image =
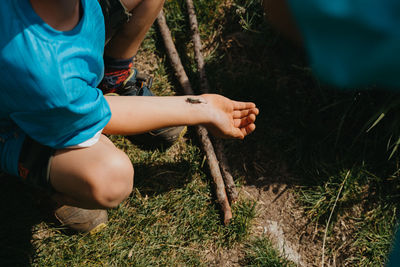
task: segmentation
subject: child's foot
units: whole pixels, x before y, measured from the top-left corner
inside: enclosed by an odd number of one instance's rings
[[[65,227],[67,231],[86,233],[93,233],[97,232],[105,227],[108,221],[107,210],[89,210],[60,204],[47,193],[39,189],[32,189],[32,194],[39,209],[44,216],[46,221]]]
[[[108,216],[106,210],[91,210],[74,207],[66,205],[63,205],[55,210],[54,214],[56,218],[62,225],[75,232],[86,233],[95,233],[99,231],[105,227],[108,221]]]

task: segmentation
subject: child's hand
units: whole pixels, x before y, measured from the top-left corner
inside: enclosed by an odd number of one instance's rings
[[[247,135],[254,131],[256,127],[254,123],[259,112],[254,103],[248,102],[242,102],[234,101],[220,95],[210,94],[201,95],[210,107],[210,123],[205,125],[208,130],[214,135],[218,137],[243,139]]]

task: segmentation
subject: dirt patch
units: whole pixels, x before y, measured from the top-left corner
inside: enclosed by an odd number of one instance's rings
[[[282,256],[293,262],[299,266],[321,266],[322,240],[319,234],[321,229],[316,229],[316,224],[310,224],[304,215],[301,207],[296,203],[294,193],[287,185],[275,183],[267,188],[259,188],[255,186],[242,186],[240,189],[240,198],[251,199],[257,203],[257,216],[254,222],[249,239],[257,237],[267,237]],[[241,262],[244,258],[243,245],[241,244],[229,249],[208,250],[204,252],[207,262],[212,266],[226,267],[235,266],[242,266]]]
[[[240,262],[244,255],[242,246],[239,245],[235,247],[228,249],[221,249],[213,250],[213,249],[205,251],[205,258],[207,259],[207,263],[211,266],[226,267],[235,267],[242,266]]]
[[[281,255],[292,261],[300,266],[319,266],[322,244],[321,240],[316,237],[316,232],[315,225],[310,224],[305,217],[301,208],[296,203],[294,195],[287,185],[274,183],[267,188],[258,188],[254,186],[244,186],[241,191],[249,198],[257,201],[257,217],[253,229],[252,236],[265,236],[269,237],[276,249],[280,251]]]
[[[323,234],[325,229],[323,225],[319,225],[309,219],[306,215],[304,209],[298,201],[298,196],[296,192],[299,188],[298,181],[291,173],[286,163],[282,160],[275,159],[273,153],[265,149],[261,150],[255,149],[249,146],[244,146],[238,149],[240,152],[234,155],[229,154],[230,165],[235,167],[234,172],[236,177],[243,177],[244,181],[244,185],[239,188],[240,198],[250,199],[256,202],[256,216],[251,231],[250,238],[263,237],[267,237],[281,254],[283,256],[300,266],[321,266],[322,244]],[[349,232],[343,232],[348,242],[352,238],[348,236]],[[327,257],[324,263],[329,263]],[[229,147],[229,142],[225,144]],[[327,246],[332,244],[327,242]],[[334,262],[330,258],[330,262]]]

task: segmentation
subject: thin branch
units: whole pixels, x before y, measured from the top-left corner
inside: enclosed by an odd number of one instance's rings
[[[231,208],[225,190],[225,186],[215,153],[211,142],[208,136],[207,130],[201,126],[197,126],[195,129],[202,145],[202,148],[206,155],[208,165],[213,179],[216,196],[222,210],[224,218],[223,220],[225,225],[229,224],[232,217]],[[161,11],[157,18],[157,22],[172,66],[175,70],[175,74],[186,95],[192,95],[193,91],[188,78],[182,64],[174,43],[171,36],[171,33],[167,25],[163,11]]]
[[[204,66],[204,60],[202,52],[202,45],[198,27],[198,23],[197,18],[192,0],[186,0],[187,7],[189,16],[190,26],[192,33],[192,39],[194,47],[195,57],[197,63],[197,67],[199,72],[200,80],[201,84],[200,93],[209,93],[210,89]],[[224,148],[222,140],[215,138],[214,143],[216,155],[219,162],[220,169],[225,183],[226,189],[230,202],[233,203],[238,199],[238,195],[234,181],[232,176],[230,170],[229,164],[224,152]]]
[[[187,7],[189,16],[190,27],[192,32],[192,39],[194,47],[195,57],[197,64],[198,69],[200,78],[201,86],[202,93],[207,93],[210,91],[208,82],[205,71],[204,64],[204,59],[202,53],[202,45],[198,27],[198,22],[193,3],[191,0],[186,0]]]
[[[223,178],[225,183],[225,187],[231,204],[236,202],[238,198],[238,194],[234,180],[230,170],[229,164],[224,152],[222,140],[218,139],[214,139],[214,144],[217,157],[220,167]]]

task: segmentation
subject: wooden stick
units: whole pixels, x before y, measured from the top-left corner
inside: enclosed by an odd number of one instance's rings
[[[217,158],[212,144],[208,135],[207,129],[202,126],[197,126],[196,129],[197,134],[201,142],[203,151],[205,151],[208,165],[214,182],[215,192],[219,204],[220,204],[224,219],[224,224],[227,226],[232,218],[232,213],[231,209],[226,192],[225,187],[220,168],[219,167]]]
[[[201,86],[202,93],[209,93],[209,86],[205,71],[204,64],[204,60],[201,50],[202,52],[202,47],[201,40],[198,28],[198,22],[193,3],[191,0],[186,0],[187,8],[188,9],[190,26],[192,33],[192,39],[194,46],[195,57],[197,64],[198,69],[200,78]]]
[[[224,152],[224,148],[223,144],[221,140],[215,138],[214,141],[214,145],[217,158],[219,162],[220,169],[225,183],[225,187],[229,200],[231,204],[236,202],[238,198],[238,193],[230,169],[229,164]]]
[[[195,57],[197,64],[198,69],[201,83],[200,93],[206,93],[210,92],[210,89],[204,66],[204,60],[202,52],[202,45],[198,27],[198,23],[197,18],[192,0],[186,0],[187,7],[189,16],[190,26],[192,33],[192,39],[194,47]],[[214,145],[217,158],[219,162],[220,169],[224,180],[226,189],[230,202],[233,203],[237,201],[238,195],[234,181],[230,171],[228,161],[223,150],[223,141],[217,138],[214,138]]]
[[[223,213],[223,221],[225,225],[228,225],[232,217],[231,208],[226,194],[225,187],[220,169],[219,168],[217,159],[211,142],[208,136],[207,130],[201,126],[196,126],[195,129],[202,145],[202,148],[206,155],[207,161],[212,177],[217,199]],[[157,18],[157,22],[172,66],[185,94],[190,95],[194,94],[188,78],[182,64],[174,43],[171,36],[171,33],[167,25],[163,11],[161,11]]]

